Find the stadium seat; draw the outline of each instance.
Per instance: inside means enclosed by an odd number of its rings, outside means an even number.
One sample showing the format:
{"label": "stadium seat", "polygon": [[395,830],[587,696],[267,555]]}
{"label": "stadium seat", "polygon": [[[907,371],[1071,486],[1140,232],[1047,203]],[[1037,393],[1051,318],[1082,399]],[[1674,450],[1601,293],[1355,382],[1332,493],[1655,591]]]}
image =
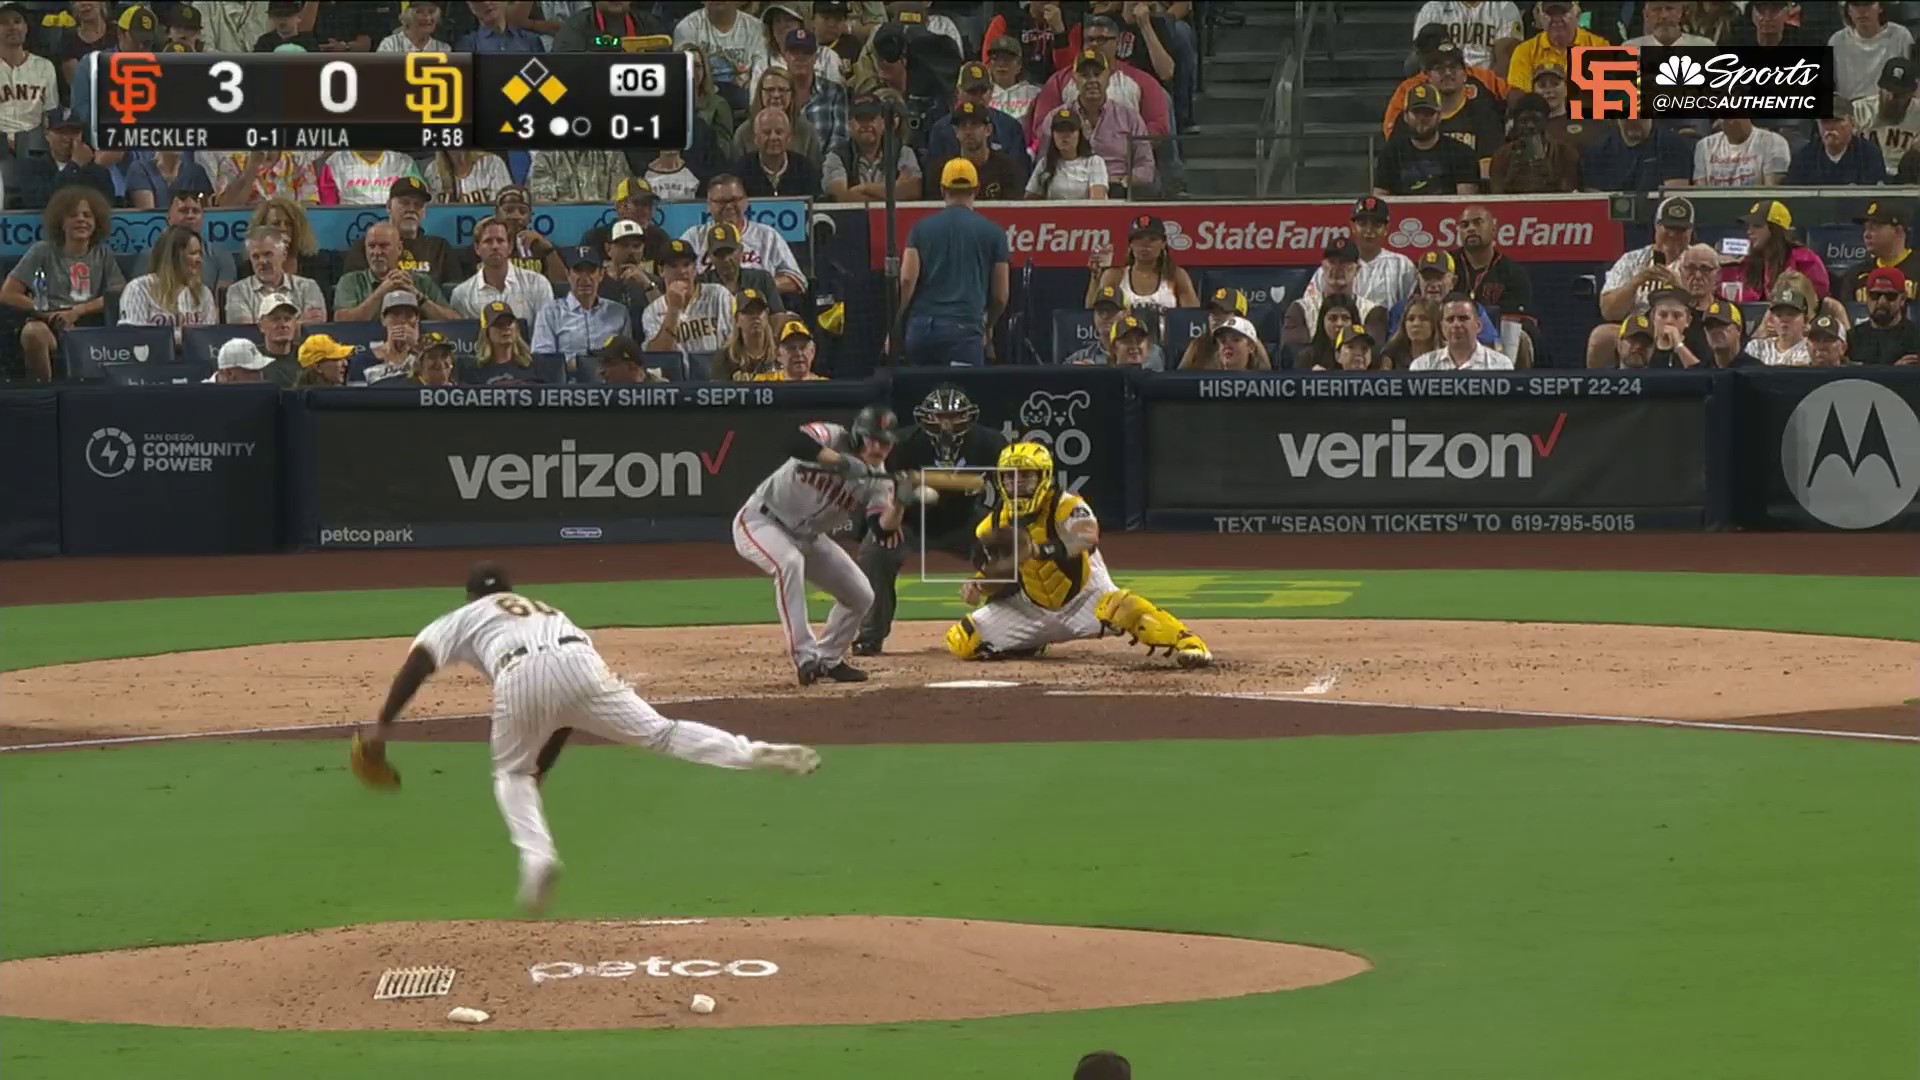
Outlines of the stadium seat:
{"label": "stadium seat", "polygon": [[[61,357],[69,380],[93,380],[107,377],[106,365],[137,366],[150,363],[158,367],[172,365],[175,361],[172,328],[137,326],[76,327],[60,336]],[[201,368],[202,377],[207,373],[208,368]]]}
{"label": "stadium seat", "polygon": [[1223,287],[1237,288],[1246,293],[1249,305],[1249,316],[1259,326],[1261,312],[1268,308],[1284,309],[1285,305],[1301,296],[1313,274],[1312,268],[1270,268],[1232,267],[1209,269],[1202,272],[1202,286],[1199,291],[1202,298],[1209,296],[1215,289]]}
{"label": "stadium seat", "polygon": [[1760,325],[1768,313],[1769,307],[1768,303],[1764,301],[1752,301],[1739,304],[1742,316],[1745,321],[1746,332],[1750,337]]}
{"label": "stadium seat", "polygon": [[109,363],[101,365],[101,370],[109,384],[117,386],[153,386],[198,384],[206,380],[208,372],[189,363],[172,361],[148,363]]}
{"label": "stadium seat", "polygon": [[1053,314],[1053,329],[1051,341],[1051,355],[1045,359],[1048,363],[1057,364],[1064,362],[1066,358],[1086,345],[1093,342],[1095,337],[1093,312],[1083,309],[1055,310]]}
{"label": "stadium seat", "polygon": [[1184,352],[1188,343],[1204,334],[1207,326],[1208,312],[1205,308],[1180,308],[1168,312],[1165,319],[1166,330],[1164,339],[1161,343],[1170,363],[1176,363],[1180,353]]}
{"label": "stadium seat", "polygon": [[259,344],[262,340],[262,335],[257,325],[248,324],[224,325],[183,328],[180,358],[183,362],[198,366],[204,374],[212,372],[214,365],[214,356],[221,344],[236,338],[245,338]]}
{"label": "stadium seat", "polygon": [[353,346],[366,346],[385,339],[385,331],[383,325],[375,320],[354,322],[328,322],[303,325],[303,333],[308,335],[321,334],[329,335],[341,344]]}
{"label": "stadium seat", "polygon": [[456,365],[471,362],[475,355],[480,329],[479,320],[424,320],[420,327],[422,335],[436,331],[446,336],[454,346]]}

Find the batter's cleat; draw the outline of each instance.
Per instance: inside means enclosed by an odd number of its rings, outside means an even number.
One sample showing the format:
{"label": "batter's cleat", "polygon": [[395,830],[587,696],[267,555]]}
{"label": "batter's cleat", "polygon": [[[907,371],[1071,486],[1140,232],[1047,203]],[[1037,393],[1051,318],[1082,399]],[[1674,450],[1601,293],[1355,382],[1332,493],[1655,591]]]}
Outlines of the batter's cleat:
{"label": "batter's cleat", "polygon": [[843,661],[822,671],[821,675],[836,682],[853,683],[868,681],[869,677],[865,671],[853,667],[849,664]]}
{"label": "batter's cleat", "polygon": [[865,657],[874,657],[882,654],[882,648],[881,644],[861,641],[854,644],[851,651],[854,656]]}
{"label": "batter's cleat", "polygon": [[800,686],[809,686],[818,681],[822,674],[822,668],[819,662],[815,660],[808,660],[801,663],[797,670],[797,678]]}
{"label": "batter's cleat", "polygon": [[1184,634],[1171,649],[1178,666],[1188,669],[1200,668],[1211,665],[1213,658],[1211,653],[1199,637],[1189,634]]}
{"label": "batter's cleat", "polygon": [[817,770],[820,764],[820,756],[814,749],[803,745],[759,743],[754,746],[752,754],[752,768],[783,771],[796,775],[808,775]]}
{"label": "batter's cleat", "polygon": [[552,890],[561,872],[561,864],[556,861],[546,861],[523,869],[517,897],[518,904],[527,914],[537,917],[544,913],[550,901]]}

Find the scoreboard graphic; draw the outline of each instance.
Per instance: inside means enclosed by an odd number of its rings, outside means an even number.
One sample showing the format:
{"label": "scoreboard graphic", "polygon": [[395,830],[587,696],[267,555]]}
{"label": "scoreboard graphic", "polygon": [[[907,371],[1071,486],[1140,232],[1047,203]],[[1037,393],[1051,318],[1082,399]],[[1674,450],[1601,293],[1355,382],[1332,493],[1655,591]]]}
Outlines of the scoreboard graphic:
{"label": "scoreboard graphic", "polygon": [[693,125],[692,57],[685,53],[448,54],[263,54],[247,56],[118,52],[93,55],[90,72],[94,93],[92,144],[100,150],[153,149],[246,151],[595,149],[689,148]]}

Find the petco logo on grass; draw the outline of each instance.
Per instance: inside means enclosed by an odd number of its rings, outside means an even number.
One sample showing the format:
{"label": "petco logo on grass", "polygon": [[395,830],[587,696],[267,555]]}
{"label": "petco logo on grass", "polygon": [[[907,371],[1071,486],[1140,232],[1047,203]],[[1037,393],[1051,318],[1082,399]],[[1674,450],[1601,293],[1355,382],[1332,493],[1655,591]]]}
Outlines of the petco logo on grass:
{"label": "petco logo on grass", "polygon": [[675,961],[667,957],[651,956],[642,961],[606,961],[590,964],[568,961],[556,961],[533,965],[529,969],[530,980],[536,985],[545,982],[585,977],[626,978],[642,973],[655,978],[673,977],[706,978],[723,975],[745,978],[773,977],[780,969],[774,962],[761,959],[744,959],[724,963],[705,959]]}
{"label": "petco logo on grass", "polygon": [[1564,431],[1567,413],[1560,413],[1548,433],[1453,434],[1409,431],[1408,420],[1393,418],[1387,433],[1278,433],[1283,460],[1290,475],[1301,480],[1317,474],[1333,479],[1362,478],[1425,479],[1532,478],[1535,458],[1551,457]]}

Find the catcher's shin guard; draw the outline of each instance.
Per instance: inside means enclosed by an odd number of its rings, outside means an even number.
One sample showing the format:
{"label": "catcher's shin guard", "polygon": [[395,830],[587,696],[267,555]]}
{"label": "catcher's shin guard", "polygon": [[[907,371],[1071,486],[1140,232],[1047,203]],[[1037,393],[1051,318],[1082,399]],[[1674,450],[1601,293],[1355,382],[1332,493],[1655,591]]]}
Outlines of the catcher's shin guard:
{"label": "catcher's shin guard", "polygon": [[1150,656],[1156,648],[1165,648],[1182,667],[1202,667],[1211,662],[1212,656],[1205,643],[1178,618],[1132,590],[1118,589],[1100,598],[1095,607],[1096,616],[1108,631],[1128,636],[1133,643],[1147,645]]}
{"label": "catcher's shin guard", "polygon": [[955,657],[962,660],[981,659],[983,644],[980,636],[970,617],[964,617],[947,631],[945,639],[946,646]]}

